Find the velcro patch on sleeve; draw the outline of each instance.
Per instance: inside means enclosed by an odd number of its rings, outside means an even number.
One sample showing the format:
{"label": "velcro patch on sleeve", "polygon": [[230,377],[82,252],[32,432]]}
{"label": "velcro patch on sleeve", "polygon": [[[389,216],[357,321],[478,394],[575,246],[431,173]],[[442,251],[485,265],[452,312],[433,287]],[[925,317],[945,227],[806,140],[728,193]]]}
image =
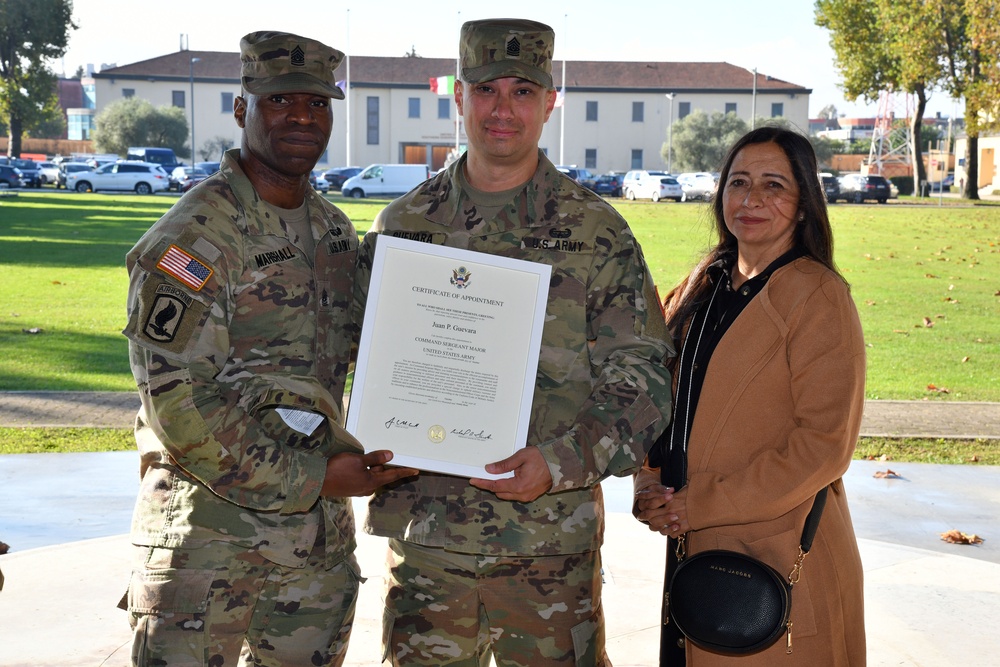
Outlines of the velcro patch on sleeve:
{"label": "velcro patch on sleeve", "polygon": [[204,325],[208,307],[179,288],[167,282],[156,283],[155,280],[148,280],[141,290],[137,314],[130,337],[143,345],[179,358],[185,357],[196,339],[195,333]]}
{"label": "velcro patch on sleeve", "polygon": [[170,245],[164,254],[156,264],[156,268],[171,276],[196,291],[201,290],[214,272],[211,268],[183,250],[174,245]]}

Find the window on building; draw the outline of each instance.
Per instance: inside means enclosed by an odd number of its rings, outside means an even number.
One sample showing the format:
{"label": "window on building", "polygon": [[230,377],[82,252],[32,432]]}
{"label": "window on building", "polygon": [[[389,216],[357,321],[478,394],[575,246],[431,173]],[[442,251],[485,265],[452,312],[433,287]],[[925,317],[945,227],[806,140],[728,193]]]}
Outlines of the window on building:
{"label": "window on building", "polygon": [[415,119],[420,119],[420,99],[415,97],[409,97],[408,100],[408,118]]}
{"label": "window on building", "polygon": [[174,90],[176,91],[172,91],[172,106],[182,108],[186,108],[186,100],[185,91],[181,90],[180,91]]}
{"label": "window on building", "polygon": [[737,103],[725,103],[725,113],[727,114],[731,113],[736,114],[737,112]]}
{"label": "window on building", "polygon": [[691,113],[691,102],[678,102],[678,113],[677,115],[678,119],[682,119]]}
{"label": "window on building", "polygon": [[598,121],[598,101],[586,101],[586,121]]}
{"label": "window on building", "polygon": [[585,168],[590,169],[597,169],[597,149],[585,149]]}
{"label": "window on building", "polygon": [[367,128],[367,145],[379,145],[379,98],[375,96],[371,96],[367,98],[367,116],[366,120]]}
{"label": "window on building", "polygon": [[642,149],[631,149],[631,169],[642,169],[643,163],[643,153]]}
{"label": "window on building", "polygon": [[451,99],[450,97],[438,97],[438,119],[450,119]]}
{"label": "window on building", "polygon": [[640,101],[634,101],[632,104],[632,122],[640,122],[640,123],[644,121],[644,103]]}
{"label": "window on building", "polygon": [[778,117],[783,116],[783,103],[771,103],[771,117]]}
{"label": "window on building", "polygon": [[135,93],[135,89],[129,88],[122,88],[122,94],[123,98],[130,98],[134,97]]}
{"label": "window on building", "polygon": [[232,113],[234,104],[234,93],[230,92],[221,92],[221,111],[223,114]]}

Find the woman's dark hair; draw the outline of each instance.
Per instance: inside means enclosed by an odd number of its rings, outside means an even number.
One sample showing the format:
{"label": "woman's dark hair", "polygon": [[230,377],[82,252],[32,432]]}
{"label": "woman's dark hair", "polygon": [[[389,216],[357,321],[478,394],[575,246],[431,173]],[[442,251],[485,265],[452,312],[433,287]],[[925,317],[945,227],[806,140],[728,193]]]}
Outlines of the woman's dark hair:
{"label": "woman's dark hair", "polygon": [[799,210],[804,219],[797,223],[794,232],[793,247],[803,249],[806,255],[838,273],[833,260],[833,238],[826,205],[826,198],[818,173],[818,166],[814,151],[808,139],[799,133],[779,127],[765,125],[742,136],[729,150],[721,168],[718,189],[713,202],[715,229],[719,241],[693,271],[667,295],[667,323],[676,336],[679,332],[680,326],[706,297],[710,287],[705,267],[720,259],[735,261],[738,249],[737,239],[727,228],[724,218],[724,191],[734,159],[743,148],[753,144],[774,143],[782,149],[789,162],[799,190]]}

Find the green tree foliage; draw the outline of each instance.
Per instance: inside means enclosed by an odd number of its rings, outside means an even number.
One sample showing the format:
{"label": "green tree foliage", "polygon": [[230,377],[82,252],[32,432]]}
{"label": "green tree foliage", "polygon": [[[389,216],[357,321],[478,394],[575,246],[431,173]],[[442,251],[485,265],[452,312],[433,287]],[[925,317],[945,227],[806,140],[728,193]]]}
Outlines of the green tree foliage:
{"label": "green tree foliage", "polygon": [[[734,113],[724,114],[716,111],[710,115],[701,110],[695,110],[684,118],[673,122],[671,142],[674,156],[671,162],[674,171],[716,171],[721,164],[727,151],[737,139],[748,131],[748,125]],[[665,142],[661,150],[664,162],[668,162],[668,154],[669,144]]]}
{"label": "green tree foliage", "polygon": [[59,104],[58,96],[52,96],[46,103],[42,110],[38,120],[31,129],[25,133],[32,138],[47,139],[59,139],[63,138],[67,125],[63,112]]}
{"label": "green tree foliage", "polygon": [[77,27],[72,21],[72,0],[0,0],[0,116],[9,128],[8,156],[20,156],[22,134],[52,120],[51,105],[56,95],[56,78],[45,62],[59,57],[66,53],[70,30]]}
{"label": "green tree foliage", "polygon": [[189,124],[182,108],[176,107],[154,107],[148,100],[132,97],[118,100],[110,104],[94,118],[93,142],[98,152],[124,155],[131,146],[170,147],[181,158],[190,157],[191,153],[186,143],[189,133]]}
{"label": "green tree foliage", "polygon": [[223,153],[234,146],[233,141],[227,137],[217,136],[204,143],[202,148],[197,151],[203,161],[221,161]]}
{"label": "green tree foliage", "polygon": [[977,198],[979,132],[995,129],[1000,123],[997,105],[1000,101],[1000,4],[995,0],[816,0],[816,24],[831,30],[831,41],[845,94],[850,99],[861,97],[873,102],[883,90],[911,93],[917,97],[917,108],[911,120],[912,152],[915,165],[914,181],[925,179],[922,151],[927,142],[921,136],[924,130],[921,122],[929,94],[936,90],[947,91],[953,97],[964,97],[966,102],[966,128],[968,139],[966,198]]}

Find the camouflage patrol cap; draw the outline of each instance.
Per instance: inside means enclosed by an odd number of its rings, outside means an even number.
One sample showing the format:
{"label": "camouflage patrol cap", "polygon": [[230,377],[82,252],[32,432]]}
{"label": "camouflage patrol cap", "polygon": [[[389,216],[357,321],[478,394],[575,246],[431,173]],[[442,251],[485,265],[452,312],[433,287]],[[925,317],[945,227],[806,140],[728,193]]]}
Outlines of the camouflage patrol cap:
{"label": "camouflage patrol cap", "polygon": [[531,81],[548,89],[553,89],[551,71],[554,46],[554,32],[552,28],[539,22],[520,19],[486,19],[467,22],[462,26],[460,40],[461,78],[468,83],[478,83],[504,77],[518,77]]}
{"label": "camouflage patrol cap", "polygon": [[312,93],[338,99],[344,99],[344,92],[335,84],[334,71],[343,59],[344,54],[315,40],[284,32],[268,31],[257,31],[244,36],[241,41],[241,79],[244,90],[255,95],[264,95],[295,92]]}

